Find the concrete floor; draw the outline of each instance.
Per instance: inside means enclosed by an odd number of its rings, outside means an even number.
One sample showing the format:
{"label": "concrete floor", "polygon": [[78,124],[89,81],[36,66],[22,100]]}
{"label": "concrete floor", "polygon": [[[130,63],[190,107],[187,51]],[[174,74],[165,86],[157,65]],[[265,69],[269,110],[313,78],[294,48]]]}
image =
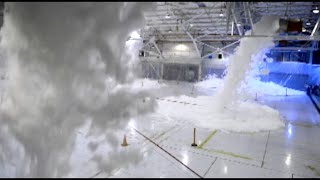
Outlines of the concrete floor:
{"label": "concrete floor", "polygon": [[[127,134],[129,146],[123,148],[137,147],[151,149],[151,152],[137,165],[126,168],[117,169],[111,176],[108,176],[102,172],[94,173],[93,177],[124,177],[132,178],[143,177],[189,177],[197,178],[202,177],[206,178],[223,177],[229,178],[232,177],[281,177],[291,178],[308,177],[320,177],[320,116],[313,105],[308,96],[267,96],[262,99],[258,99],[261,103],[269,105],[279,110],[286,120],[286,125],[284,129],[273,131],[254,133],[231,133],[219,131],[209,131],[198,127],[194,127],[190,124],[183,121],[183,114],[180,119],[172,120],[164,118],[160,115],[154,115],[140,119],[130,123],[131,130]],[[196,128],[196,139],[197,147],[192,147],[193,137],[193,128]]]}

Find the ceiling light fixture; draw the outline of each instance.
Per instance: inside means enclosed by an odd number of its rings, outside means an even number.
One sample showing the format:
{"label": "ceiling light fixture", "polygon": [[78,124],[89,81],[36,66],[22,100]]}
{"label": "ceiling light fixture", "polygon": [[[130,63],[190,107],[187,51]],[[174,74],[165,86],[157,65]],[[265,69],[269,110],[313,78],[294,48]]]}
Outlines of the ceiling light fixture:
{"label": "ceiling light fixture", "polygon": [[309,26],[312,24],[309,22],[307,22],[306,25]]}
{"label": "ceiling light fixture", "polygon": [[219,15],[221,17],[225,16],[224,15],[222,11],[222,9]]}
{"label": "ceiling light fixture", "polygon": [[171,33],[172,31],[173,30],[169,29],[168,32]]}
{"label": "ceiling light fixture", "polygon": [[176,50],[181,51],[185,51],[189,48],[185,45],[183,44],[178,44],[175,48]]}
{"label": "ceiling light fixture", "polygon": [[302,32],[306,32],[306,29],[304,28],[303,27]]}
{"label": "ceiling light fixture", "polygon": [[240,22],[239,24],[238,22],[237,26],[241,26]]}
{"label": "ceiling light fixture", "polygon": [[315,14],[318,14],[319,12],[319,11],[318,7],[314,7],[316,8],[311,11]]}
{"label": "ceiling light fixture", "polygon": [[[166,13],[167,11],[165,18],[168,19],[171,17],[169,13],[169,5],[167,5],[167,9]],[[166,4],[166,3],[165,2],[165,4]]]}

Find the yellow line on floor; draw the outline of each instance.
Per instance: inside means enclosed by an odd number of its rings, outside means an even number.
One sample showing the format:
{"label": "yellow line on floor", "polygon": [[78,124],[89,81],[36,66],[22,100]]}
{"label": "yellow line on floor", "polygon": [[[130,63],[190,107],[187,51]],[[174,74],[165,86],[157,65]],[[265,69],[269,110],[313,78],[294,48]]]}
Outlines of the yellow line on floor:
{"label": "yellow line on floor", "polygon": [[306,166],[304,166],[314,172],[317,176],[320,176],[320,173],[317,169],[310,165]]}
{"label": "yellow line on floor", "polygon": [[164,135],[167,131],[165,131],[163,132],[153,139],[155,140],[159,138]]}
{"label": "yellow line on floor", "polygon": [[209,135],[197,148],[200,149],[202,149],[205,144],[216,134],[217,130],[216,130],[211,133]]}
{"label": "yellow line on floor", "polygon": [[218,153],[231,156],[239,158],[251,160],[252,158],[237,154],[231,152],[227,152],[222,150],[211,150],[203,148],[204,145],[207,144],[210,139],[216,134],[217,130],[216,130],[212,132],[211,132],[207,138],[198,146],[197,145],[197,149],[200,149],[210,152]]}
{"label": "yellow line on floor", "polygon": [[[158,139],[173,129],[179,126],[176,125],[171,127],[170,128],[163,132],[159,134],[156,133],[149,137],[150,139],[157,140]],[[143,143],[147,142],[149,140],[145,140]]]}
{"label": "yellow line on floor", "polygon": [[211,152],[218,153],[231,156],[244,159],[251,160],[252,160],[252,158],[237,154],[231,152],[227,152],[222,150],[216,150],[202,149],[209,152]]}
{"label": "yellow line on floor", "polygon": [[177,127],[178,126],[175,126],[171,127],[167,130],[160,134],[156,137],[153,139],[155,140],[159,138],[167,133],[173,129]]}

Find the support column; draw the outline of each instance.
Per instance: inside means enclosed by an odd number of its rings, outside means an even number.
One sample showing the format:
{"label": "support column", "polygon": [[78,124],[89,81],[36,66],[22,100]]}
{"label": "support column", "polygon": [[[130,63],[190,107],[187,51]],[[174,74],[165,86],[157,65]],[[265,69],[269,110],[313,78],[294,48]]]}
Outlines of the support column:
{"label": "support column", "polygon": [[165,63],[161,62],[160,69],[160,79],[163,80],[163,68],[164,64]]}
{"label": "support column", "polygon": [[236,24],[236,25],[238,32],[239,36],[242,36],[243,34],[240,28],[237,24],[238,24],[238,21],[236,15],[234,11],[235,5],[236,7],[236,2],[233,2],[232,6],[231,11],[233,18],[233,19]]}
{"label": "support column", "polygon": [[231,30],[232,28],[231,32],[231,36],[233,36],[234,28],[234,21],[232,21],[232,23]]}
{"label": "support column", "polygon": [[313,55],[313,51],[311,50],[310,49],[309,58],[309,62],[307,63],[312,64]]}
{"label": "support column", "polygon": [[202,69],[201,70],[202,66],[201,64],[202,64],[200,61],[198,68],[198,81],[202,80],[201,79]]}
{"label": "support column", "polygon": [[313,56],[314,48],[315,50],[317,48],[317,44],[318,42],[317,41],[313,41],[312,44],[312,48],[313,50],[310,50],[309,55],[309,62],[307,63],[312,64]]}
{"label": "support column", "polygon": [[227,19],[226,30],[225,34],[228,35],[229,27],[230,18],[231,14],[231,10],[232,6],[231,8],[232,2],[230,3],[231,2],[226,2],[227,9],[227,13],[226,16],[227,14]]}
{"label": "support column", "polygon": [[251,27],[251,35],[255,34],[254,33],[253,26],[253,22],[250,10],[250,7],[249,2],[245,2],[244,6],[245,4],[245,8],[247,12],[249,20]]}

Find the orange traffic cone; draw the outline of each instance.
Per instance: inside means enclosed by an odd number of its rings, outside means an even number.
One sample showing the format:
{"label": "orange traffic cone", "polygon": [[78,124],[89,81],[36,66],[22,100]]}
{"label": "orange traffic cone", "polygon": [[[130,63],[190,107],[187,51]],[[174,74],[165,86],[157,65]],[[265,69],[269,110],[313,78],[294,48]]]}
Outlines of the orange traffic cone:
{"label": "orange traffic cone", "polygon": [[128,146],[129,144],[127,142],[126,135],[124,135],[123,142],[121,145],[122,146]]}

